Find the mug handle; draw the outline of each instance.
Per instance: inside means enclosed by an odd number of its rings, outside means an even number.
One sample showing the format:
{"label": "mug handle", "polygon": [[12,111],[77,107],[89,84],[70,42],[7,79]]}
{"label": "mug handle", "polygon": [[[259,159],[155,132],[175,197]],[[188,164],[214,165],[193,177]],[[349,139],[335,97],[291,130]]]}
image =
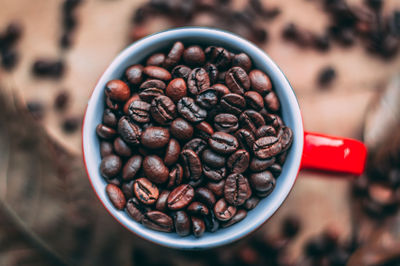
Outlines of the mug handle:
{"label": "mug handle", "polygon": [[301,165],[301,169],[313,169],[352,174],[357,175],[361,175],[364,171],[367,153],[367,147],[361,142],[354,139],[335,137],[317,133],[309,132],[304,132],[304,146]]}

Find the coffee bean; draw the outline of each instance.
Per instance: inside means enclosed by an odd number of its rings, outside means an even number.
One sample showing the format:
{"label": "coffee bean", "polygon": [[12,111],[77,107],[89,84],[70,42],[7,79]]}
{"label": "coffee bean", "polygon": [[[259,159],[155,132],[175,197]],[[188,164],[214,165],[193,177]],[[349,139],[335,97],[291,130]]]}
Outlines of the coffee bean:
{"label": "coffee bean", "polygon": [[204,164],[213,168],[220,168],[225,166],[225,160],[226,162],[225,156],[218,154],[209,149],[205,149],[202,154],[202,157],[201,157]]}
{"label": "coffee bean", "polygon": [[190,234],[191,225],[191,221],[188,215],[183,211],[178,211],[173,214],[174,226],[177,234],[181,236],[186,236]]}
{"label": "coffee bean", "polygon": [[225,167],[223,167],[215,169],[210,167],[206,165],[203,165],[203,174],[209,179],[213,181],[219,181],[225,178],[226,176],[226,172],[227,172]]}
{"label": "coffee bean", "polygon": [[249,72],[252,67],[252,63],[251,60],[248,55],[244,53],[240,53],[240,54],[235,55],[232,60],[232,65],[235,66],[241,67],[243,69],[247,72]]}
{"label": "coffee bean", "polygon": [[119,120],[118,125],[118,132],[121,138],[127,143],[131,145],[135,145],[139,144],[140,140],[141,132],[139,127],[131,122],[129,120],[127,117],[123,117]]}
{"label": "coffee bean", "polygon": [[283,220],[282,229],[282,231],[283,235],[289,238],[292,238],[296,236],[299,231],[301,227],[301,223],[298,217],[294,216],[288,216]]}
{"label": "coffee bean", "polygon": [[274,177],[278,177],[281,173],[282,171],[282,167],[278,164],[274,163],[276,164],[271,165],[268,169],[274,176]]}
{"label": "coffee bean", "polygon": [[148,66],[159,66],[159,67],[163,66],[165,58],[166,58],[164,54],[162,53],[156,53],[152,55],[147,59],[146,64]]}
{"label": "coffee bean", "polygon": [[224,193],[225,179],[223,179],[217,182],[208,182],[206,185],[206,187],[212,191],[217,197],[222,197]]}
{"label": "coffee bean", "polygon": [[180,146],[179,142],[175,139],[171,138],[173,139],[170,139],[166,148],[164,159],[164,161],[165,165],[170,166],[174,164],[178,161],[181,149]]}
{"label": "coffee bean", "polygon": [[114,150],[116,154],[122,157],[130,157],[132,154],[132,152],[130,148],[127,144],[127,143],[123,141],[120,137],[117,137],[114,141]]}
{"label": "coffee bean", "polygon": [[188,142],[183,146],[182,150],[186,150],[187,149],[192,150],[197,154],[201,155],[205,148],[206,148],[207,144],[203,139],[198,138],[194,138]]}
{"label": "coffee bean", "polygon": [[226,201],[230,204],[234,206],[238,206],[243,204],[251,195],[251,189],[248,180],[243,175],[234,173],[228,176],[225,183],[224,190],[224,197]]}
{"label": "coffee bean", "polygon": [[239,119],[240,123],[243,128],[247,129],[253,133],[255,133],[259,127],[260,127],[266,124],[264,119],[262,115],[259,113],[253,110],[249,109],[250,110],[245,110],[239,117]]}
{"label": "coffee bean", "polygon": [[245,101],[246,99],[247,106],[254,110],[259,111],[264,107],[264,100],[262,96],[257,92],[253,91],[247,91],[244,95]]}
{"label": "coffee bean", "polygon": [[213,88],[217,93],[219,97],[221,97],[225,95],[230,93],[230,90],[225,85],[218,83],[216,84],[215,84],[210,88]]}
{"label": "coffee bean", "polygon": [[133,65],[127,68],[125,72],[125,76],[127,81],[132,85],[137,85],[141,83],[143,78],[143,67],[144,66],[136,64],[138,65]]}
{"label": "coffee bean", "polygon": [[140,178],[135,180],[134,185],[134,191],[136,198],[140,200],[143,204],[149,205],[154,204],[157,200],[159,196],[159,191],[157,187],[151,182],[146,178]]}
{"label": "coffee bean", "polygon": [[[56,96],[54,100],[54,106],[57,110],[61,111],[65,110],[68,105],[69,105],[70,99],[70,94],[66,91],[62,90],[64,91],[60,91]],[[105,110],[107,110],[106,108]]]}
{"label": "coffee bean", "polygon": [[247,211],[242,209],[241,209],[237,211],[237,212],[230,220],[226,222],[221,224],[221,227],[224,228],[228,227],[241,221],[247,216]]}
{"label": "coffee bean", "polygon": [[263,137],[257,140],[256,141],[253,146],[253,151],[255,155],[256,156],[261,159],[267,159],[275,156],[280,153],[282,149],[282,145],[278,138],[273,136],[269,136],[267,137]]}
{"label": "coffee bean", "polygon": [[176,165],[172,167],[169,173],[167,188],[171,188],[181,184],[182,183],[183,175],[183,169],[181,165],[180,164],[176,164]]}
{"label": "coffee bean", "polygon": [[218,114],[218,115],[214,117],[214,127],[216,130],[228,133],[235,132],[238,128],[239,127],[238,118],[235,116],[231,114],[225,113],[221,113],[223,114]]}
{"label": "coffee bean", "polygon": [[103,116],[102,120],[104,125],[109,126],[107,127],[115,128],[118,122],[117,116],[109,109],[108,108],[104,110]]}
{"label": "coffee bean", "polygon": [[255,208],[258,204],[260,200],[258,197],[254,196],[251,197],[245,201],[244,205],[243,205],[246,210],[251,210]]}
{"label": "coffee bean", "polygon": [[193,235],[198,238],[200,237],[204,234],[205,230],[205,224],[203,219],[193,216],[191,218],[193,231]]}
{"label": "coffee bean", "polygon": [[291,129],[289,127],[283,126],[280,130],[279,135],[280,133],[280,142],[282,146],[282,148],[281,152],[283,152],[287,150],[291,145],[293,141],[293,133]]}
{"label": "coffee bean", "polygon": [[187,207],[187,210],[190,214],[198,216],[206,216],[209,214],[209,210],[206,205],[200,202],[194,201]]}
{"label": "coffee bean", "polygon": [[112,154],[103,158],[100,165],[100,169],[102,176],[109,179],[117,176],[119,173],[121,169],[122,165],[122,160],[117,156]]}
{"label": "coffee bean", "polygon": [[160,96],[164,96],[164,93],[162,89],[156,88],[147,88],[145,89],[139,93],[139,95],[140,99],[148,103],[152,103],[152,102],[155,98]]}
{"label": "coffee bean", "polygon": [[191,66],[198,66],[204,64],[205,60],[205,55],[203,50],[200,46],[196,45],[192,45],[194,46],[190,46],[184,50],[183,57],[184,62],[188,65]]}
{"label": "coffee bean", "polygon": [[225,78],[225,82],[228,88],[234,93],[236,93],[242,95],[250,88],[250,80],[245,70],[240,67],[233,67],[226,73]]}
{"label": "coffee bean", "polygon": [[128,108],[128,115],[135,121],[139,123],[146,123],[150,121],[150,104],[146,102],[138,100],[137,101],[133,101]]}
{"label": "coffee bean", "polygon": [[240,129],[234,134],[237,139],[239,143],[239,146],[243,149],[250,151],[252,150],[255,140],[253,133],[246,129]]}
{"label": "coffee bean", "polygon": [[274,127],[270,125],[265,125],[257,129],[256,134],[256,138],[260,138],[270,136],[276,136],[276,131]]}
{"label": "coffee bean", "polygon": [[192,180],[194,179],[188,181],[188,184],[194,188],[196,188],[203,185],[204,181],[204,177],[202,175],[199,179],[195,180]]}
{"label": "coffee bean", "polygon": [[[164,62],[164,66],[165,68],[170,69],[176,65],[177,65],[179,61],[180,61],[184,51],[184,46],[182,42],[176,42],[172,47],[167,56]],[[174,73],[174,71],[171,72]]]}
{"label": "coffee bean", "polygon": [[214,107],[218,102],[218,96],[216,90],[212,88],[210,88],[203,91],[199,94],[196,97],[196,103],[202,108],[209,110]]}
{"label": "coffee bean", "polygon": [[218,68],[213,64],[209,63],[205,65],[204,68],[208,74],[210,81],[211,85],[212,84],[216,83],[218,79],[219,73]]}
{"label": "coffee bean", "polygon": [[151,229],[164,232],[172,232],[173,228],[173,222],[171,217],[164,213],[159,211],[148,211],[144,216],[143,221],[142,219],[142,224]]}
{"label": "coffee bean", "polygon": [[237,140],[234,136],[224,132],[215,132],[211,137],[208,142],[208,143],[211,148],[212,149],[218,153],[223,154],[228,154],[232,153],[238,149],[239,144]]}
{"label": "coffee bean", "polygon": [[155,207],[156,210],[164,212],[167,211],[167,199],[170,193],[171,192],[167,190],[163,190],[160,194],[157,200]]}
{"label": "coffee bean", "polygon": [[215,196],[212,191],[205,187],[200,187],[195,190],[195,198],[199,201],[205,204],[210,207],[214,206],[216,200]]}
{"label": "coffee bean", "polygon": [[187,81],[189,92],[193,95],[197,95],[201,92],[209,88],[210,86],[210,80],[208,74],[204,68],[196,68],[191,71],[191,72],[188,77]]}
{"label": "coffee bean", "polygon": [[172,135],[179,140],[184,141],[190,140],[192,138],[194,130],[192,125],[185,120],[181,118],[177,118],[171,123],[170,130]]}
{"label": "coffee bean", "polygon": [[322,68],[318,75],[318,79],[317,81],[320,86],[327,86],[331,84],[336,77],[336,72],[334,68],[330,66],[329,66]]}
{"label": "coffee bean", "polygon": [[177,210],[182,209],[189,205],[194,197],[194,188],[187,184],[183,184],[173,189],[175,190],[172,190],[168,197],[167,201],[167,205],[170,210]]}
{"label": "coffee bean", "polygon": [[224,95],[221,99],[220,103],[223,110],[229,113],[235,114],[238,115],[243,112],[246,106],[245,98],[242,96],[238,94],[233,93],[229,93]]}
{"label": "coffee bean", "polygon": [[170,139],[170,134],[168,130],[168,129],[161,127],[157,127],[153,126],[148,128],[142,133],[141,138],[141,144],[146,147],[152,149],[156,149],[161,148],[167,145]]}
{"label": "coffee bean", "polygon": [[106,126],[102,124],[99,124],[96,128],[96,132],[99,137],[107,140],[112,139],[116,136],[117,132],[112,128]]}
{"label": "coffee bean", "polygon": [[168,96],[172,101],[176,103],[182,98],[187,96],[187,87],[185,82],[183,78],[174,78],[168,85],[165,92],[166,96]]}
{"label": "coffee bean", "polygon": [[166,182],[168,180],[169,170],[165,165],[160,157],[156,155],[149,155],[144,158],[142,165],[145,175],[148,178],[153,182],[157,184],[161,184]]}
{"label": "coffee bean", "polygon": [[64,132],[68,133],[72,133],[76,131],[79,127],[81,123],[81,118],[76,116],[72,116],[70,117],[66,117],[62,124],[62,129],[63,127]]}
{"label": "coffee bean", "polygon": [[276,95],[273,91],[270,91],[264,98],[265,106],[267,109],[268,110],[272,112],[278,112],[280,108],[280,103],[277,96]]}
{"label": "coffee bean", "polygon": [[270,79],[266,74],[259,70],[253,70],[249,73],[249,77],[251,84],[251,88],[255,91],[259,93],[260,95],[264,96],[272,90],[272,84]]}
{"label": "coffee bean", "polygon": [[227,69],[231,62],[232,58],[230,52],[225,49],[221,47],[219,47],[211,46],[206,48],[205,53],[207,58],[209,62],[214,64],[218,67],[217,68],[222,70]]}
{"label": "coffee bean", "polygon": [[280,129],[280,127],[284,125],[283,121],[281,119],[278,115],[273,114],[269,114],[265,116],[265,120],[267,125],[272,125],[276,130]]}
{"label": "coffee bean", "polygon": [[227,169],[232,173],[236,173],[240,174],[245,172],[249,166],[250,159],[250,155],[247,151],[243,149],[239,149],[228,158],[227,163]]}
{"label": "coffee bean", "polygon": [[130,95],[130,90],[127,84],[120,80],[110,80],[106,85],[105,92],[108,97],[112,100],[117,101],[125,101],[129,99]]}
{"label": "coffee bean", "polygon": [[260,172],[265,170],[269,167],[275,163],[275,157],[273,157],[266,159],[260,159],[256,157],[253,157],[251,161],[249,167],[251,171],[256,172]]}
{"label": "coffee bean", "polygon": [[142,165],[143,159],[141,155],[135,155],[133,156],[127,160],[122,170],[122,178],[125,180],[129,180],[133,179],[140,170]]}
{"label": "coffee bean", "polygon": [[[132,94],[130,98],[126,101],[123,107],[123,111],[127,116],[129,112],[129,106],[135,101],[140,101],[141,99],[139,95],[140,94],[135,93],[133,94]],[[147,102],[146,100],[145,102]]]}
{"label": "coffee bean", "polygon": [[120,106],[120,103],[116,101],[111,100],[110,97],[107,96],[106,99],[106,106],[112,110],[116,111],[119,110]]}
{"label": "coffee bean", "polygon": [[271,193],[275,186],[276,181],[271,172],[267,171],[262,171],[264,172],[255,173],[251,174],[249,179],[251,186],[255,189],[257,196],[265,197],[269,195]]}
{"label": "coffee bean", "polygon": [[45,77],[57,79],[61,78],[63,75],[65,70],[65,66],[64,61],[58,59],[44,58],[43,59],[39,59],[35,61],[32,67],[32,71],[35,76],[44,78]]}
{"label": "coffee bean", "polygon": [[155,79],[150,79],[148,80],[147,80],[140,85],[139,90],[143,91],[144,90],[150,88],[155,88],[163,90],[166,88],[166,84],[161,80]]}
{"label": "coffee bean", "polygon": [[115,185],[111,184],[108,184],[106,187],[106,192],[109,199],[116,209],[120,210],[124,209],[126,202],[125,196],[124,195],[120,188]]}
{"label": "coffee bean", "polygon": [[107,156],[108,155],[109,155],[113,154],[113,144],[111,142],[105,141],[101,141],[100,144],[100,150],[101,158],[103,158]]}
{"label": "coffee bean", "polygon": [[186,178],[192,180],[196,180],[200,179],[202,172],[202,164],[200,159],[198,155],[192,150],[186,149],[188,150],[182,150],[181,155],[181,159],[183,164],[184,174]]}
{"label": "coffee bean", "polygon": [[126,206],[126,210],[130,217],[132,217],[135,221],[140,222],[142,222],[145,213],[147,212],[145,207],[141,206],[140,202],[135,198],[130,198],[127,203]]}
{"label": "coffee bean", "polygon": [[105,181],[109,184],[112,184],[118,187],[122,186],[121,185],[121,181],[120,178],[116,177],[108,179],[106,177]]}
{"label": "coffee bean", "polygon": [[166,125],[170,123],[175,119],[177,115],[176,110],[176,106],[172,100],[169,97],[165,96],[157,96],[159,97],[154,98],[151,104],[151,106],[150,110],[152,118],[157,122],[162,125]]}
{"label": "coffee bean", "polygon": [[229,205],[228,204],[224,198],[221,198],[221,199],[217,201],[214,207],[214,213],[217,219],[221,221],[227,221],[231,219],[236,213],[237,211],[236,207]]}
{"label": "coffee bean", "polygon": [[175,67],[174,67],[171,72],[174,79],[177,78],[182,78],[186,81],[189,76],[189,75],[192,70],[192,69],[184,65],[179,65]]}
{"label": "coffee bean", "polygon": [[197,136],[205,140],[206,142],[210,138],[213,133],[214,135],[214,131],[211,125],[208,123],[204,121],[201,122],[194,127],[198,130],[196,132],[196,136]]}
{"label": "coffee bean", "polygon": [[186,97],[184,97],[178,101],[177,107],[179,114],[188,121],[193,123],[197,123],[203,121],[207,116],[207,111],[201,108],[196,104],[192,98]]}
{"label": "coffee bean", "polygon": [[164,81],[169,81],[172,77],[170,73],[164,68],[156,66],[147,66],[143,68],[143,73],[151,79],[158,79]]}

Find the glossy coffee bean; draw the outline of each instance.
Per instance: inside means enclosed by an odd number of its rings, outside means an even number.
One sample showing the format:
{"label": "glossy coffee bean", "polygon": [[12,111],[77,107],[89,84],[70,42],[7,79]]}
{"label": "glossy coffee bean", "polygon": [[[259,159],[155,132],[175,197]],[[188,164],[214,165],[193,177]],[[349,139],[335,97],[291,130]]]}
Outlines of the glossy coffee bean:
{"label": "glossy coffee bean", "polygon": [[225,167],[217,168],[213,168],[204,164],[203,165],[203,173],[205,177],[212,181],[219,181],[225,178],[226,177],[227,171]]}
{"label": "glossy coffee bean", "polygon": [[217,182],[208,182],[206,185],[206,187],[210,190],[218,197],[222,197],[224,193],[225,179],[223,179]]}
{"label": "glossy coffee bean", "polygon": [[211,137],[208,142],[209,146],[216,152],[222,154],[230,154],[237,150],[239,144],[237,140],[234,136],[224,132],[215,132]]}
{"label": "glossy coffee bean", "polygon": [[132,155],[132,151],[125,141],[124,141],[119,137],[117,137],[114,141],[113,145],[115,153],[120,156],[125,157],[129,157]]}
{"label": "glossy coffee bean", "polygon": [[130,198],[127,202],[126,206],[126,210],[129,216],[133,218],[135,221],[140,222],[143,220],[144,216],[144,215],[147,211],[145,207],[141,205],[141,203],[135,198]]}
{"label": "glossy coffee bean", "polygon": [[182,150],[181,155],[182,164],[184,171],[184,175],[187,179],[192,180],[196,180],[200,179],[202,172],[202,165],[201,161],[199,157],[194,151],[190,150],[186,149],[188,150]]}
{"label": "glossy coffee bean", "polygon": [[118,122],[117,116],[109,109],[107,109],[109,108],[105,109],[103,114],[103,118],[102,120],[104,125],[113,128],[115,128]]}
{"label": "glossy coffee bean", "polygon": [[276,131],[274,127],[270,125],[266,125],[259,127],[255,133],[256,139],[269,136],[275,136],[277,135]]}
{"label": "glossy coffee bean", "polygon": [[264,197],[270,194],[274,188],[276,183],[275,179],[270,171],[262,171],[264,172],[254,173],[250,175],[249,181],[251,185],[255,190],[257,195],[259,196],[263,196]]}
{"label": "glossy coffee bean", "polygon": [[151,104],[150,112],[153,119],[158,123],[162,125],[166,125],[171,123],[176,117],[177,116],[176,107],[175,103],[168,97],[166,96],[159,96],[155,98],[154,98]]}
{"label": "glossy coffee bean", "polygon": [[128,84],[136,85],[140,84],[142,82],[143,76],[143,66],[141,65],[133,65],[126,69],[125,74],[126,80],[130,83]]}
{"label": "glossy coffee bean", "polygon": [[200,218],[193,216],[191,217],[192,225],[193,235],[198,238],[202,236],[204,233],[206,228],[205,225],[204,220]]}
{"label": "glossy coffee bean", "polygon": [[164,212],[167,211],[167,199],[169,195],[170,191],[166,190],[163,190],[160,194],[156,202],[155,208],[156,210]]}
{"label": "glossy coffee bean", "polygon": [[257,92],[253,91],[247,91],[244,95],[245,100],[248,107],[257,111],[259,111],[264,108],[264,100],[262,96]]}
{"label": "glossy coffee bean", "polygon": [[182,211],[178,211],[173,214],[173,216],[174,226],[177,234],[181,236],[186,236],[190,234],[191,230],[191,221],[189,217],[186,212]]}
{"label": "glossy coffee bean", "polygon": [[231,92],[236,93],[242,95],[250,88],[250,80],[245,70],[240,67],[231,67],[233,68],[229,69],[225,75],[225,82],[227,86],[230,90]]}
{"label": "glossy coffee bean", "polygon": [[259,139],[254,143],[253,148],[254,155],[261,159],[267,159],[275,156],[281,152],[282,148],[282,147],[281,143],[277,137],[271,136],[267,136],[269,137],[263,137]]}
{"label": "glossy coffee bean", "polygon": [[240,54],[236,54],[232,59],[232,65],[235,66],[241,67],[243,69],[247,72],[249,72],[252,67],[252,63],[251,60],[247,54],[243,53],[238,53]]}
{"label": "glossy coffee bean", "polygon": [[232,57],[228,50],[225,49],[221,47],[220,47],[211,46],[206,48],[205,52],[207,60],[211,63],[215,64],[216,65],[218,69],[223,70],[228,68],[231,62],[232,58]]}
{"label": "glossy coffee bean", "polygon": [[246,106],[246,102],[244,97],[238,94],[234,93],[229,93],[227,94],[226,94],[222,97],[220,102],[222,109],[226,112],[238,115],[242,113]]}
{"label": "glossy coffee bean", "polygon": [[218,97],[216,89],[210,88],[203,91],[196,96],[196,102],[200,107],[205,109],[208,110],[215,107],[215,106],[218,102]]}
{"label": "glossy coffee bean", "polygon": [[205,187],[200,187],[195,190],[195,199],[205,204],[210,207],[214,206],[216,200],[215,196],[212,191]]}
{"label": "glossy coffee bean", "polygon": [[218,79],[219,73],[218,68],[213,64],[209,63],[205,65],[204,68],[208,74],[210,80],[210,84],[214,84],[216,83]]}
{"label": "glossy coffee bean", "polygon": [[139,123],[146,123],[150,121],[150,104],[144,101],[138,100],[137,101],[133,101],[128,108],[128,115],[135,121]]}
{"label": "glossy coffee bean", "polygon": [[167,199],[167,205],[170,210],[177,210],[182,209],[189,205],[192,201],[194,197],[194,188],[187,184],[183,184],[173,189],[175,190],[172,190]]}
{"label": "glossy coffee bean", "polygon": [[192,215],[199,216],[206,216],[209,214],[209,210],[206,205],[200,202],[196,201],[194,201],[187,207],[187,211]]}
{"label": "glossy coffee bean", "polygon": [[208,74],[204,68],[196,68],[191,71],[191,72],[188,77],[187,82],[189,92],[193,95],[197,95],[201,92],[209,88],[210,86],[210,82]]}
{"label": "glossy coffee bean", "polygon": [[211,89],[212,87],[217,93],[219,97],[221,97],[225,95],[230,93],[230,90],[225,85],[218,83],[213,85],[212,85]]}
{"label": "glossy coffee bean", "polygon": [[118,125],[118,133],[123,140],[130,145],[138,145],[140,142],[141,131],[139,127],[135,124],[130,121],[127,117],[123,117],[119,120]]}
{"label": "glossy coffee bean", "polygon": [[178,113],[186,120],[192,123],[198,123],[204,120],[207,116],[207,111],[204,109],[198,106],[192,98],[186,97],[182,97],[184,98],[180,99],[177,105]]}
{"label": "glossy coffee bean", "polygon": [[196,188],[202,186],[204,182],[204,178],[202,175],[199,179],[195,180],[192,180],[194,179],[188,181],[188,184],[192,186],[194,188]]}
{"label": "glossy coffee bean", "polygon": [[170,134],[167,128],[153,126],[148,128],[142,133],[141,138],[141,144],[146,147],[152,149],[156,149],[161,148],[167,145],[170,139]]}
{"label": "glossy coffee bean", "polygon": [[243,149],[239,149],[228,158],[227,163],[227,168],[230,173],[236,173],[240,174],[245,172],[248,169],[250,161],[250,155],[248,151]]}
{"label": "glossy coffee bean", "polygon": [[140,85],[139,90],[142,91],[149,88],[155,88],[163,90],[166,88],[166,84],[162,80],[156,79],[150,79],[144,82]]}
{"label": "glossy coffee bean", "polygon": [[187,65],[192,66],[196,66],[203,65],[205,61],[205,55],[203,50],[200,46],[196,45],[192,45],[185,49],[183,55],[183,60]]}
{"label": "glossy coffee bean", "polygon": [[125,180],[129,180],[133,179],[136,175],[141,169],[143,158],[141,155],[134,155],[126,161],[122,170],[122,178]]}
{"label": "glossy coffee bean", "polygon": [[210,214],[208,216],[204,217],[204,221],[206,228],[207,231],[212,232],[216,232],[219,228],[220,224],[213,211],[210,211]]}
{"label": "glossy coffee bean", "polygon": [[151,229],[164,232],[172,232],[173,228],[173,222],[171,217],[164,213],[159,211],[148,211],[144,216],[143,221],[142,219],[142,224]]}
{"label": "glossy coffee bean", "polygon": [[179,60],[180,61],[184,51],[184,47],[183,43],[178,41],[179,42],[174,43],[174,44],[171,49],[167,55],[166,59],[165,57],[164,66],[165,68],[170,69],[178,64]]}
{"label": "glossy coffee bean", "polygon": [[109,155],[113,154],[113,144],[111,142],[105,141],[101,141],[100,144],[100,150],[101,158],[103,158]]}
{"label": "glossy coffee bean", "polygon": [[226,159],[225,156],[219,154],[209,149],[205,149],[202,154],[201,158],[203,163],[212,168],[221,168],[225,166]]}
{"label": "glossy coffee bean", "polygon": [[159,191],[157,187],[150,181],[146,178],[140,178],[135,180],[133,187],[134,189],[134,193],[137,199],[143,203],[147,205],[151,205],[155,203],[158,200],[159,196]]}
{"label": "glossy coffee bean", "polygon": [[234,206],[238,206],[243,204],[251,195],[251,189],[248,180],[243,175],[239,174],[232,174],[227,177],[227,178],[225,182],[224,191],[224,197],[226,201],[230,204]]}
{"label": "glossy coffee bean", "polygon": [[117,186],[112,184],[108,184],[106,187],[106,192],[108,197],[113,205],[116,209],[120,210],[124,209],[126,202],[125,196],[124,195],[120,188]]}
{"label": "glossy coffee bean", "polygon": [[144,89],[138,94],[140,99],[145,102],[150,103],[152,103],[153,99],[160,96],[164,96],[164,92],[162,89],[156,88],[147,88],[145,89]]}
{"label": "glossy coffee bean", "polygon": [[133,94],[132,94],[130,98],[126,101],[123,107],[123,111],[127,116],[128,114],[129,110],[129,106],[133,103],[132,102],[141,100],[140,96],[138,95],[140,94],[135,93]]}
{"label": "glossy coffee bean", "polygon": [[253,133],[254,133],[258,130],[257,129],[266,124],[264,119],[262,115],[255,111],[250,109],[247,110],[246,110],[240,115],[239,119],[240,123],[243,128],[247,129]]}
{"label": "glossy coffee bean", "polygon": [[251,210],[255,208],[258,204],[260,200],[258,197],[254,196],[251,197],[245,201],[244,205],[243,205],[246,210]]}
{"label": "glossy coffee bean", "polygon": [[229,205],[224,198],[221,198],[221,199],[217,201],[214,207],[214,213],[217,219],[221,221],[227,221],[229,220],[235,215],[237,211],[236,207]]}
{"label": "glossy coffee bean", "polygon": [[239,129],[234,135],[237,139],[239,143],[240,148],[244,149],[248,151],[252,151],[255,140],[255,138],[252,132],[246,129]]}
{"label": "glossy coffee bean", "polygon": [[106,85],[105,92],[108,97],[112,100],[121,102],[124,101],[128,100],[130,96],[130,90],[128,85],[122,81],[120,80],[110,80]]}
{"label": "glossy coffee bean", "polygon": [[267,109],[268,110],[272,112],[278,112],[280,109],[280,103],[278,98],[274,92],[272,91],[271,90],[264,98],[265,106]]}
{"label": "glossy coffee bean", "polygon": [[273,176],[276,178],[280,176],[278,175],[280,175],[282,171],[282,167],[278,164],[276,163],[272,165],[267,169],[273,174]]}
{"label": "glossy coffee bean", "polygon": [[256,157],[253,157],[250,163],[249,167],[251,171],[256,172],[260,172],[265,170],[275,163],[275,157],[273,157],[266,159],[260,159]]}
{"label": "glossy coffee bean", "polygon": [[116,111],[119,110],[120,106],[121,106],[121,102],[113,101],[115,100],[109,99],[111,98],[107,96],[105,102],[106,102],[106,106],[112,110]]}
{"label": "glossy coffee bean", "polygon": [[144,66],[143,72],[145,75],[151,79],[158,79],[164,81],[169,81],[172,77],[170,73],[164,68],[156,66],[146,66],[145,68]]}
{"label": "glossy coffee bean", "polygon": [[269,93],[272,89],[272,85],[271,81],[267,75],[261,71],[259,70],[253,70],[249,73],[249,77],[251,84],[251,89],[259,93],[260,95],[264,96]]}
{"label": "glossy coffee bean", "polygon": [[116,135],[117,132],[112,128],[109,127],[102,124],[99,124],[96,128],[96,132],[99,137],[106,140],[113,139]]}
{"label": "glossy coffee bean", "polygon": [[168,85],[165,92],[166,96],[167,96],[175,103],[176,103],[182,98],[187,96],[187,88],[186,83],[183,78],[174,78]]}
{"label": "glossy coffee bean", "polygon": [[184,141],[190,140],[192,138],[194,130],[192,125],[188,122],[185,120],[181,118],[176,118],[172,123],[171,122],[170,131],[172,135],[173,136],[179,140]]}
{"label": "glossy coffee bean", "polygon": [[164,160],[165,165],[170,166],[174,164],[178,161],[181,150],[179,142],[175,139],[171,138],[173,139],[170,139],[166,147],[165,153]]}
{"label": "glossy coffee bean", "polygon": [[246,218],[247,214],[247,211],[243,209],[241,209],[236,212],[236,214],[230,220],[226,222],[221,224],[221,227],[224,228],[231,226],[241,221]]}
{"label": "glossy coffee bean", "polygon": [[196,136],[197,136],[205,140],[206,142],[210,138],[213,133],[214,135],[214,131],[211,125],[208,123],[204,121],[201,122],[195,126],[196,130]]}
{"label": "glossy coffee bean", "polygon": [[181,78],[185,80],[189,77],[189,75],[192,70],[192,69],[184,65],[179,65],[175,67],[174,67],[171,72],[173,78]]}
{"label": "glossy coffee bean", "polygon": [[166,58],[164,54],[162,53],[156,53],[152,55],[147,59],[146,64],[148,66],[163,66],[165,58]]}
{"label": "glossy coffee bean", "polygon": [[105,180],[108,184],[112,184],[119,187],[121,186],[121,180],[117,177],[113,177],[115,178],[105,179]]}
{"label": "glossy coffee bean", "polygon": [[145,175],[151,181],[157,184],[161,184],[166,182],[168,180],[169,170],[165,165],[160,157],[156,155],[149,155],[144,158],[142,165]]}
{"label": "glossy coffee bean", "polygon": [[288,127],[284,126],[282,127],[281,128],[279,133],[280,137],[280,140],[279,140],[282,146],[281,152],[288,150],[288,149],[291,145],[293,141],[293,133],[291,129]]}
{"label": "glossy coffee bean", "polygon": [[183,179],[183,169],[181,165],[179,164],[175,164],[170,170],[168,179],[167,188],[172,188],[177,186],[181,184]]}
{"label": "glossy coffee bean", "polygon": [[192,150],[197,154],[201,155],[205,148],[206,148],[207,144],[208,143],[204,140],[200,138],[195,138],[189,141],[183,146],[182,150],[183,150],[187,149]]}
{"label": "glossy coffee bean", "polygon": [[214,117],[214,128],[218,131],[229,133],[235,132],[238,128],[239,127],[238,118],[234,115],[226,113],[221,113],[223,114],[218,114],[218,115]]}
{"label": "glossy coffee bean", "polygon": [[122,165],[122,161],[120,157],[116,155],[111,154],[103,158],[100,165],[100,169],[102,176],[109,179],[117,176],[119,173],[121,169]]}

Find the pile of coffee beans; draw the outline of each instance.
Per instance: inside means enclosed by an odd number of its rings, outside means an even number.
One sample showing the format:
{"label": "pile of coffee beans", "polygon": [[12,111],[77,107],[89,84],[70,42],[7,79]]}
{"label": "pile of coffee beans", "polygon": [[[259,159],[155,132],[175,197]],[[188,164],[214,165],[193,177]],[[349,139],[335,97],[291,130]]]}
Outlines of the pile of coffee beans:
{"label": "pile of coffee beans", "polygon": [[272,192],[293,139],[292,130],[285,126],[280,116],[280,103],[268,75],[253,67],[251,59],[244,53],[235,54],[222,47],[202,47],[198,45],[185,45],[178,41],[167,51],[161,51],[148,57],[144,65],[138,64],[128,67],[120,80],[110,80],[105,87],[105,109],[102,123],[97,126],[96,131],[101,140],[100,149],[102,160],[99,171],[108,183],[106,191],[115,208],[126,211],[133,219],[152,229],[167,232],[176,231],[181,237],[192,233],[198,238],[207,230],[213,232],[220,228],[228,227],[244,219],[248,211],[254,208],[262,197],[266,197]]}

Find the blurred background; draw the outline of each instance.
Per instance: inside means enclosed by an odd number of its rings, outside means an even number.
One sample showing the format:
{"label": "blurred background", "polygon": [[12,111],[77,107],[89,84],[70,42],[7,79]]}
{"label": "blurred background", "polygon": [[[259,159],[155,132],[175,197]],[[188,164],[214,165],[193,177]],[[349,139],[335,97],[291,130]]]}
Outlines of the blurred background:
{"label": "blurred background", "polygon": [[[400,188],[400,58],[400,1],[395,0],[154,0],[0,0],[0,170],[0,265],[336,265],[400,265]],[[89,184],[82,161],[80,128],[86,104],[97,80],[118,52],[137,39],[162,30],[189,25],[209,26],[232,31],[254,42],[268,53],[288,77],[298,97],[306,130],[363,140],[370,147],[366,172],[359,180],[348,176],[302,171],[290,195],[275,215],[261,228],[243,240],[228,246],[200,252],[177,251],[161,247],[140,239],[123,228],[104,210]]]}

